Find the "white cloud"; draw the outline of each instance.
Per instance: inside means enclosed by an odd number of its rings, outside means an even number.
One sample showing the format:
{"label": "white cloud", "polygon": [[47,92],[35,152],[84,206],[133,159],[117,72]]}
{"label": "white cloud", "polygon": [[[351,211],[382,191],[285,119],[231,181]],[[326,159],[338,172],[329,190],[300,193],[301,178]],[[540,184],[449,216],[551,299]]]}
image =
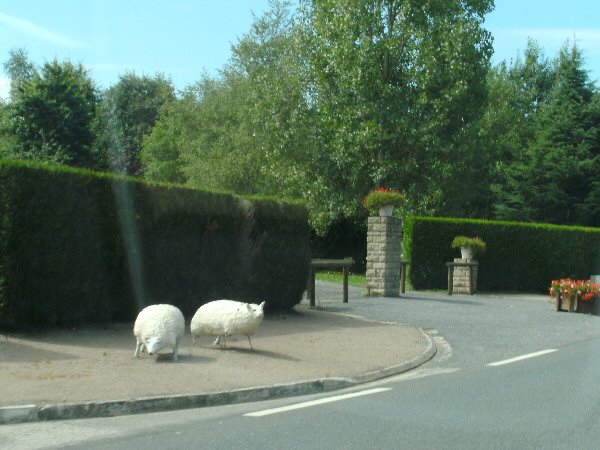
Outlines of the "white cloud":
{"label": "white cloud", "polygon": [[8,78],[4,77],[0,77],[0,99],[5,100],[9,98],[10,85],[10,81]]}
{"label": "white cloud", "polygon": [[49,41],[61,46],[71,48],[81,48],[85,47],[85,44],[74,40],[60,34],[37,25],[29,21],[8,15],[0,12],[0,23],[3,23],[14,29],[45,41]]}

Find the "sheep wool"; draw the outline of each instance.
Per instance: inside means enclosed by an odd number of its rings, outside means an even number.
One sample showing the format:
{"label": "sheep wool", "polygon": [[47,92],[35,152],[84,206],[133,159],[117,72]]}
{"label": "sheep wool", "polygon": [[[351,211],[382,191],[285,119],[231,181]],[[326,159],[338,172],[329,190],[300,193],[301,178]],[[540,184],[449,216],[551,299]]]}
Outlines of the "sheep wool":
{"label": "sheep wool", "polygon": [[217,300],[208,303],[200,307],[192,318],[190,327],[194,342],[197,336],[218,336],[213,345],[221,344],[221,347],[225,347],[225,337],[235,335],[246,335],[249,341],[251,349],[253,349],[250,336],[254,334],[263,320],[265,301],[259,305],[231,300]]}
{"label": "sheep wool", "polygon": [[155,304],[144,308],[138,315],[135,322],[133,332],[137,340],[134,357],[137,358],[140,352],[145,350],[150,354],[154,354],[165,348],[173,348],[173,360],[178,360],[178,349],[185,331],[185,320],[183,314],[177,307],[167,304]]}

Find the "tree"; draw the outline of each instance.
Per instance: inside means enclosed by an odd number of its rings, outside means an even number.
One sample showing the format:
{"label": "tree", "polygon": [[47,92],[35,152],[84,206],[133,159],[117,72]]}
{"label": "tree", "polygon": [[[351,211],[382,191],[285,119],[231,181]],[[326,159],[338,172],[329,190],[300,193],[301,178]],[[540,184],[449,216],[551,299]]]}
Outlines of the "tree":
{"label": "tree", "polygon": [[198,127],[195,115],[197,101],[191,89],[186,89],[181,98],[165,104],[161,108],[158,119],[150,132],[143,139],[140,159],[145,169],[144,176],[151,180],[163,182],[186,183],[186,178],[183,171],[183,163],[181,157],[181,148],[188,142],[194,142],[191,136]]}
{"label": "tree", "polygon": [[[491,36],[480,27],[485,13],[491,8],[492,1],[436,1],[425,4],[415,1],[323,0],[302,3],[300,9],[290,13],[288,3],[273,2],[270,12],[255,21],[250,31],[232,48],[233,56],[218,78],[206,77],[191,89],[189,99],[166,111],[144,146],[147,164],[157,168],[154,174],[182,174],[187,183],[206,188],[231,190],[242,193],[285,195],[304,198],[309,208],[313,225],[321,231],[342,218],[364,218],[359,200],[372,188],[381,184],[407,191],[412,202],[409,208],[423,212],[452,211],[474,214],[469,196],[486,188],[487,177],[480,174],[491,160],[473,141],[486,101],[486,79],[491,51]],[[175,121],[190,114],[195,117],[193,130],[180,128]],[[479,182],[477,188],[456,182],[456,177]],[[167,153],[178,159],[173,165],[160,157]]]}
{"label": "tree", "polygon": [[9,125],[11,113],[10,108],[4,101],[0,100],[0,159],[17,159],[18,155],[16,151],[16,144],[14,136],[11,132]]}
{"label": "tree", "polygon": [[252,133],[249,129],[250,112],[247,108],[249,92],[247,78],[228,76],[224,79],[216,80],[206,77],[195,86],[197,97],[200,101],[197,110],[198,128],[195,132],[195,139],[191,145],[182,146],[182,158],[185,162],[185,173],[189,184],[196,187],[234,192],[242,194],[254,194],[261,193],[258,186],[265,163],[263,154],[256,148]]}
{"label": "tree", "polygon": [[107,90],[102,97],[101,107],[104,145],[106,146],[111,170],[135,176],[142,176],[144,171],[140,157],[144,137],[149,134],[159,117],[159,111],[164,104],[174,101],[175,97],[174,89],[171,81],[159,74],[154,77],[139,76],[134,73],[128,73],[121,76],[118,83]]}
{"label": "tree", "polygon": [[553,85],[554,71],[552,63],[544,55],[538,44],[530,39],[523,59],[519,58],[509,64],[503,62],[489,71],[487,80],[488,102],[484,114],[479,122],[477,135],[472,137],[474,145],[486,150],[479,153],[488,159],[480,166],[489,168],[483,175],[490,183],[487,190],[483,186],[473,193],[473,198],[480,198],[482,202],[487,202],[488,214],[481,217],[494,217],[507,207],[506,203],[498,201],[498,192],[502,191],[503,187],[517,181],[508,179],[507,170],[522,159],[524,151],[535,138],[535,119],[538,111],[546,101],[549,92]]}
{"label": "tree", "polygon": [[232,47],[232,58],[217,77],[204,76],[200,81],[187,89],[181,99],[163,108],[159,122],[144,142],[143,159],[148,168],[147,176],[155,179],[175,181],[183,179],[189,184],[201,188],[231,191],[239,193],[300,197],[305,190],[306,163],[308,149],[312,150],[310,114],[303,88],[301,55],[296,47],[299,43],[287,3],[273,2],[271,11],[254,21],[251,30]]}
{"label": "tree", "polygon": [[431,212],[452,210],[464,212],[464,207],[451,206],[464,200],[464,196],[452,195],[447,189],[457,189],[457,177],[481,169],[461,162],[472,160],[477,149],[467,143],[475,132],[474,125],[483,112],[486,99],[486,75],[492,50],[490,34],[481,27],[484,15],[492,9],[493,1],[438,1],[426,2],[390,0],[316,0],[302,2],[303,29],[306,39],[307,59],[310,69],[309,97],[318,116],[320,147],[327,150],[318,155],[322,183],[326,198],[333,202],[323,214],[331,219],[334,214],[355,215],[359,210],[361,197],[374,186],[383,185],[407,190],[411,209]]}
{"label": "tree", "polygon": [[14,49],[9,51],[9,59],[4,65],[4,70],[10,78],[10,98],[13,102],[16,100],[22,83],[32,80],[37,73],[37,69],[33,63],[29,61],[26,50],[22,49]]}
{"label": "tree", "polygon": [[600,103],[597,99],[598,93],[583,67],[583,57],[576,45],[569,47],[566,43],[554,63],[554,82],[545,99],[534,118],[535,136],[523,155],[509,168],[507,184],[501,195],[502,202],[497,215],[502,218],[570,224],[594,225],[600,214],[597,188],[600,184],[599,168]]}
{"label": "tree", "polygon": [[205,189],[251,194],[256,193],[255,184],[259,165],[249,164],[249,160],[253,155],[246,146],[250,138],[239,131],[242,120],[245,90],[237,88],[233,81],[215,80],[206,76],[203,80],[187,88],[181,99],[164,107],[160,119],[150,134],[144,141],[142,159],[148,168],[146,176],[153,179],[163,181],[183,181],[193,186]]}
{"label": "tree", "polygon": [[75,166],[92,168],[96,166],[100,159],[94,148],[95,137],[92,126],[95,117],[98,100],[95,85],[82,65],[76,66],[69,62],[60,63],[56,60],[44,64],[39,74],[35,73],[30,80],[22,80],[18,86],[18,93],[10,106],[11,112],[8,127],[15,140],[19,157],[25,159],[60,162]]}

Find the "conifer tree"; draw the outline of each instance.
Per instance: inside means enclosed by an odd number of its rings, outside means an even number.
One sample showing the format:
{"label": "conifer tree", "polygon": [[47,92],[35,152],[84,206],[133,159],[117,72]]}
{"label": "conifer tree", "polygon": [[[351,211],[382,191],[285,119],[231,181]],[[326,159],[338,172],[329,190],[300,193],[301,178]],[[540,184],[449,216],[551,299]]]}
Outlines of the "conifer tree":
{"label": "conifer tree", "polygon": [[580,224],[589,225],[599,213],[594,213],[594,198],[598,197],[600,178],[598,170],[598,121],[600,117],[596,90],[583,66],[584,62],[581,52],[576,45],[569,46],[565,44],[554,64],[554,80],[545,102],[540,105],[534,121],[535,137],[522,156],[509,168],[507,184],[502,196],[503,203],[498,211],[500,218],[567,224]]}

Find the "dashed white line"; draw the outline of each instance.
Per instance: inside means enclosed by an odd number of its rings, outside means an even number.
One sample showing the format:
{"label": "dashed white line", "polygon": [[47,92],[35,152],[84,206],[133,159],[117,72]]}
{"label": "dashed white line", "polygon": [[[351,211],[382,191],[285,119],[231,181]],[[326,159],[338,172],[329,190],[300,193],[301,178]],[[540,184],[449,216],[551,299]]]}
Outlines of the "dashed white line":
{"label": "dashed white line", "polygon": [[315,406],[362,396],[370,395],[390,390],[393,388],[376,388],[347,394],[339,395],[290,405],[281,407],[263,410],[244,414],[244,416],[251,417],[260,417],[285,412]]}
{"label": "dashed white line", "polygon": [[492,367],[504,365],[516,362],[523,360],[540,356],[558,351],[558,349],[548,349],[536,352],[527,354],[504,360],[493,362],[486,365],[490,366],[494,366]]}

